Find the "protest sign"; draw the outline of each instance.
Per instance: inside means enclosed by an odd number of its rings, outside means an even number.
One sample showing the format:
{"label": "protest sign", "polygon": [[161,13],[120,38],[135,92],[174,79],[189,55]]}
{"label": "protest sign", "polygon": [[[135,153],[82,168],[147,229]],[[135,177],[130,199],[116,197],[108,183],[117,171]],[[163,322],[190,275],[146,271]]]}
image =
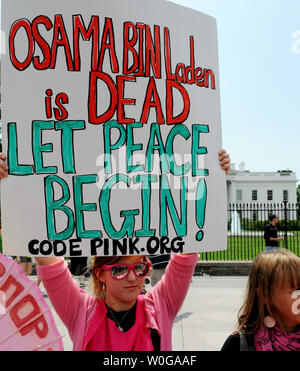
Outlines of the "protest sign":
{"label": "protest sign", "polygon": [[225,176],[218,163],[218,152],[221,148],[221,124],[216,20],[210,16],[161,0],[149,2],[139,0],[100,2],[95,0],[79,1],[3,0],[2,5],[2,26],[5,34],[7,52],[2,59],[2,129],[10,176],[2,182],[3,251],[10,255],[71,256],[158,254],[220,250],[226,249],[226,195]]}

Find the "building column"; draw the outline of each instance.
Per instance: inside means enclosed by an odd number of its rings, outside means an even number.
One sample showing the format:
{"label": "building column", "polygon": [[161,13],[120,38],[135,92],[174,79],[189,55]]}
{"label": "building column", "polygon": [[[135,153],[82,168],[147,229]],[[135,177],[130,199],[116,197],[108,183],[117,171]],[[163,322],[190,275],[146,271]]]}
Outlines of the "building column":
{"label": "building column", "polygon": [[237,202],[236,197],[236,183],[235,181],[231,181],[229,189],[229,198],[228,203],[235,204]]}

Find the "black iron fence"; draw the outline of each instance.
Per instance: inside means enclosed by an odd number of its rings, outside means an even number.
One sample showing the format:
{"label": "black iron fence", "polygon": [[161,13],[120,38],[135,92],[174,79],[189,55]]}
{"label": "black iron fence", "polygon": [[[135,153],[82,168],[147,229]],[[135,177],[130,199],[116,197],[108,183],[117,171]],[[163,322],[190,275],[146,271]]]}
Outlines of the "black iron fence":
{"label": "black iron fence", "polygon": [[[228,261],[251,261],[261,252],[265,250],[264,231],[264,227],[269,221],[269,216],[273,214],[278,215],[279,221],[277,225],[278,235],[284,237],[284,241],[280,242],[280,247],[284,247],[300,257],[300,203],[290,203],[283,201],[282,203],[270,204],[272,203],[262,204],[244,204],[240,203],[236,204],[230,204],[227,211],[228,223],[227,250],[221,251],[208,252],[200,254],[200,260],[204,260],[213,261],[217,260]],[[0,236],[0,253],[1,251],[1,234]]]}
{"label": "black iron fence", "polygon": [[257,203],[249,204],[229,204],[228,211],[228,226],[227,249],[228,250],[224,251],[201,253],[201,260],[219,260],[242,261],[252,261],[258,253],[265,250],[264,229],[265,225],[269,222],[269,216],[273,214],[278,215],[280,221],[276,224],[278,231],[278,236],[285,238],[280,243],[280,247],[286,248],[300,257],[300,204],[288,203],[286,200],[281,203],[271,204],[272,203],[261,204]]}

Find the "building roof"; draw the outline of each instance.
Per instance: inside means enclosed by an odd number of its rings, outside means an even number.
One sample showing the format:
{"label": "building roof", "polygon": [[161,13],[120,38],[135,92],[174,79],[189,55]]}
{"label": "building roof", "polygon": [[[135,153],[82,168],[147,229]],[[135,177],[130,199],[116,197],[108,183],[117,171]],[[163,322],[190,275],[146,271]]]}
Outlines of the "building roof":
{"label": "building roof", "polygon": [[226,178],[228,181],[249,182],[269,182],[292,183],[296,183],[298,180],[295,173],[289,170],[285,170],[274,172],[256,172],[244,171],[234,170],[232,168]]}

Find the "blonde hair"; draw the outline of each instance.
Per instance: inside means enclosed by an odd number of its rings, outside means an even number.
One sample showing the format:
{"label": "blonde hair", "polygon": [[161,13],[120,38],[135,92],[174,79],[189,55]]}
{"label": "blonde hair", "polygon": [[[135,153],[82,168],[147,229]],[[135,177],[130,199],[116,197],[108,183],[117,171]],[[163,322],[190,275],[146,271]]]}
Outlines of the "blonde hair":
{"label": "blonde hair", "polygon": [[245,299],[243,304],[238,313],[238,331],[244,330],[245,334],[255,334],[264,323],[264,317],[268,315],[272,316],[281,328],[280,318],[277,318],[272,306],[272,298],[275,286],[280,287],[289,287],[296,289],[300,287],[300,258],[286,249],[280,249],[276,251],[260,253],[256,258],[253,264],[248,280]]}
{"label": "blonde hair", "polygon": [[[101,299],[105,299],[106,295],[106,289],[104,285],[98,278],[96,274],[96,270],[100,268],[104,265],[109,265],[118,264],[118,262],[125,256],[112,256],[106,257],[100,256],[102,257],[92,257],[90,261],[90,265],[92,278],[92,287],[93,293],[96,297]],[[144,261],[149,261],[148,257],[145,255],[143,255]]]}

